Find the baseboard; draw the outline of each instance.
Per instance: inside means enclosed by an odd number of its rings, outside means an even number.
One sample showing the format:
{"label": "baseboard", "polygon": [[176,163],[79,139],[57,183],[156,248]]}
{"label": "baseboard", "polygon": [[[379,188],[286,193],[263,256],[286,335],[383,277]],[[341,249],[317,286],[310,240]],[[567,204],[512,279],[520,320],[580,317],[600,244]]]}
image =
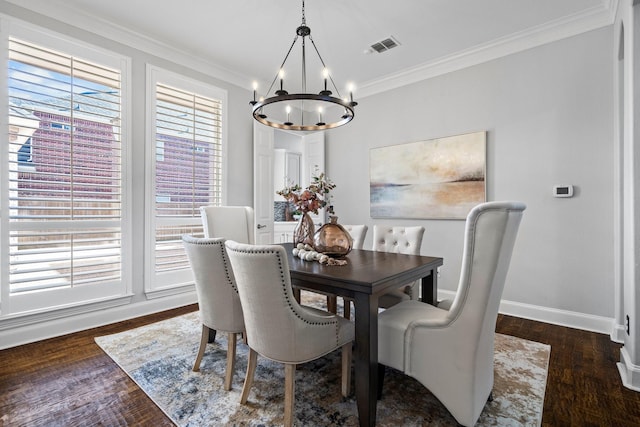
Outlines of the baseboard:
{"label": "baseboard", "polygon": [[[614,326],[614,319],[610,318],[569,311],[550,308],[505,300],[501,300],[499,311],[502,314],[573,328],[594,332],[607,334],[613,337],[615,331]],[[454,291],[438,290],[439,299],[452,299],[455,295]]]}
{"label": "baseboard", "polygon": [[624,337],[626,333],[626,331],[624,325],[616,325],[614,320],[614,325],[612,329],[611,338],[612,341],[620,344],[624,344]]}
{"label": "baseboard", "polygon": [[622,382],[625,387],[635,391],[640,391],[640,366],[631,363],[629,355],[625,347],[621,347],[620,353],[621,361],[616,364],[618,368]]}
{"label": "baseboard", "polygon": [[79,314],[72,314],[38,322],[31,322],[0,331],[0,350],[59,336],[109,324],[187,305],[198,302],[195,290],[162,298],[151,299],[110,308],[90,311]]}

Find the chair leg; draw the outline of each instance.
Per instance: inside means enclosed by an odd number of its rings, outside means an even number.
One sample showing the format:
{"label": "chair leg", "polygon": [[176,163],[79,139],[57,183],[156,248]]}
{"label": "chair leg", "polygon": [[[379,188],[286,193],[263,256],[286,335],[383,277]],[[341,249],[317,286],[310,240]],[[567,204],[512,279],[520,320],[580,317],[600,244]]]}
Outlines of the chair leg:
{"label": "chair leg", "polygon": [[232,381],[234,373],[235,367],[236,351],[237,337],[237,333],[229,333],[228,336],[227,362],[226,369],[226,374],[225,378],[224,389],[227,391],[231,390]]}
{"label": "chair leg", "polygon": [[214,342],[216,337],[216,332],[218,332],[214,329],[209,329],[209,332],[208,343],[212,343]]}
{"label": "chair leg", "polygon": [[377,399],[381,401],[385,373],[386,369],[386,366],[380,363],[378,363],[378,380]]}
{"label": "chair leg", "polygon": [[293,425],[294,411],[295,389],[295,376],[296,364],[285,364],[285,391],[284,414],[284,427],[290,427]]}
{"label": "chair leg", "polygon": [[327,295],[327,311],[331,313],[336,314],[337,312],[337,296],[333,295]]}
{"label": "chair leg", "polygon": [[254,377],[255,372],[257,363],[257,353],[251,348],[250,351],[247,366],[247,370],[244,385],[242,391],[240,403],[243,404],[247,403],[249,393],[251,388]]}
{"label": "chair leg", "polygon": [[202,327],[201,337],[200,344],[196,359],[192,369],[194,372],[198,372],[200,369],[200,364],[204,354],[209,337],[209,333],[210,329],[203,324]]}
{"label": "chair leg", "polygon": [[342,381],[341,392],[344,397],[349,397],[351,390],[351,372],[352,350],[352,343],[350,342],[342,346]]}
{"label": "chair leg", "polygon": [[350,307],[351,309],[351,300],[344,298],[343,299],[343,317],[347,319],[349,319],[351,318],[350,311],[351,313]]}

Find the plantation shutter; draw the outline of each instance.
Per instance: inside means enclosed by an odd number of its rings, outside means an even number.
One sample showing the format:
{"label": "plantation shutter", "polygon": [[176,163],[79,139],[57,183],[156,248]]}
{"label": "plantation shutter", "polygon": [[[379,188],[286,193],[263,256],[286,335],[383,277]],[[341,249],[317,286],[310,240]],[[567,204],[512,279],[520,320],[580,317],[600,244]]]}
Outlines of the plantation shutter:
{"label": "plantation shutter", "polygon": [[203,231],[199,209],[202,205],[222,205],[222,100],[205,96],[162,83],[156,82],[155,145],[155,272],[159,279],[154,282],[154,287],[168,286],[180,282],[177,276],[171,276],[170,272],[181,272],[190,267],[180,237],[185,234],[202,237]]}
{"label": "plantation shutter", "polygon": [[[15,38],[9,38],[9,146],[8,169],[9,288],[12,295],[55,289],[79,289],[83,299],[100,298],[100,293],[87,292],[86,287],[109,287],[122,281],[122,217],[121,74],[119,70]],[[64,302],[69,303],[72,299],[67,295]]]}

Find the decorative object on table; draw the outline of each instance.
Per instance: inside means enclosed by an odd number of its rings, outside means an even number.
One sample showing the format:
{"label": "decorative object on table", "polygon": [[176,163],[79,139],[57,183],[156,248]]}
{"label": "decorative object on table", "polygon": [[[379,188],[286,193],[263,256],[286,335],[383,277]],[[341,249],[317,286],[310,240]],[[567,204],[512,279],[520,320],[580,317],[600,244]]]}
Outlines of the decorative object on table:
{"label": "decorative object on table", "polygon": [[320,209],[327,207],[327,213],[333,214],[333,207],[328,203],[330,199],[330,192],[337,186],[327,178],[323,172],[318,175],[312,177],[312,181],[310,185],[304,189],[297,184],[285,188],[277,193],[293,204],[298,211],[302,214],[294,230],[293,241],[294,244],[302,243],[312,246],[315,232],[315,227],[309,213],[318,214]]}
{"label": "decorative object on table", "polygon": [[353,246],[353,240],[349,233],[337,222],[338,218],[337,216],[331,216],[329,223],[325,224],[318,229],[314,235],[314,246],[315,250],[323,254],[336,257],[342,257],[347,255],[351,250]]}
{"label": "decorative object on table", "polygon": [[[342,96],[327,68],[311,35],[311,29],[306,25],[305,10],[305,4],[302,0],[302,24],[296,28],[296,35],[279,69],[265,95],[257,98],[258,82],[253,82],[253,99],[249,102],[252,106],[252,114],[255,120],[265,125],[280,129],[298,131],[316,131],[335,128],[351,121],[354,117],[354,109],[357,104],[353,99],[353,85],[349,85],[349,98]],[[291,94],[285,89],[284,83],[286,62],[295,44],[301,37],[302,56],[301,54],[302,73],[301,90]],[[307,38],[311,42],[319,60],[318,64],[322,64],[323,82],[318,79],[317,84],[323,84],[323,89],[315,93],[307,92],[305,46]],[[279,88],[272,93],[274,86],[279,79]],[[335,94],[328,88],[328,82],[332,86]],[[294,78],[288,78],[290,84]],[[292,72],[292,76],[300,74]]]}
{"label": "decorative object on table", "polygon": [[452,219],[464,219],[473,207],[486,201],[486,131],[472,133],[373,149],[370,150],[370,212],[372,218]]}
{"label": "decorative object on table", "polygon": [[313,221],[309,215],[308,212],[304,212],[301,216],[294,230],[293,235],[293,242],[307,244],[311,245],[313,242],[313,236],[315,233],[315,227]]}
{"label": "decorative object on table", "polygon": [[308,244],[298,243],[297,246],[292,249],[292,254],[298,257],[302,260],[307,261],[317,261],[322,264],[331,265],[339,265],[339,266],[348,264],[346,260],[338,260],[330,257],[329,255],[321,253],[317,251],[312,247]]}

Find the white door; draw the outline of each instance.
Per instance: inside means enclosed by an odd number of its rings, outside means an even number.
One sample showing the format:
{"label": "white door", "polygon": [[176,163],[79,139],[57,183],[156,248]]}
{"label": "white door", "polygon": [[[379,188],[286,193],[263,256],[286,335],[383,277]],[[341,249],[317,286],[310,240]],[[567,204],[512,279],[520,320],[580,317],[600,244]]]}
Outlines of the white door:
{"label": "white door", "polygon": [[[325,171],[325,137],[324,132],[318,132],[306,135],[302,139],[304,150],[304,155],[303,166],[302,187],[311,183],[313,176],[316,176]],[[317,230],[317,228],[326,222],[325,209],[321,209],[318,215],[311,215]]]}
{"label": "white door", "polygon": [[254,121],[254,202],[255,224],[255,240],[256,244],[268,244],[273,243],[274,201],[274,129]]}
{"label": "white door", "polygon": [[[254,122],[254,190],[255,238],[256,244],[269,244],[274,243],[274,199],[275,195],[274,186],[274,144],[276,132],[281,132],[267,126]],[[303,156],[300,180],[300,185],[305,188],[311,181],[311,177],[325,171],[324,131],[311,134],[300,136]],[[317,227],[325,222],[324,212],[320,212],[318,216],[312,215]]]}

